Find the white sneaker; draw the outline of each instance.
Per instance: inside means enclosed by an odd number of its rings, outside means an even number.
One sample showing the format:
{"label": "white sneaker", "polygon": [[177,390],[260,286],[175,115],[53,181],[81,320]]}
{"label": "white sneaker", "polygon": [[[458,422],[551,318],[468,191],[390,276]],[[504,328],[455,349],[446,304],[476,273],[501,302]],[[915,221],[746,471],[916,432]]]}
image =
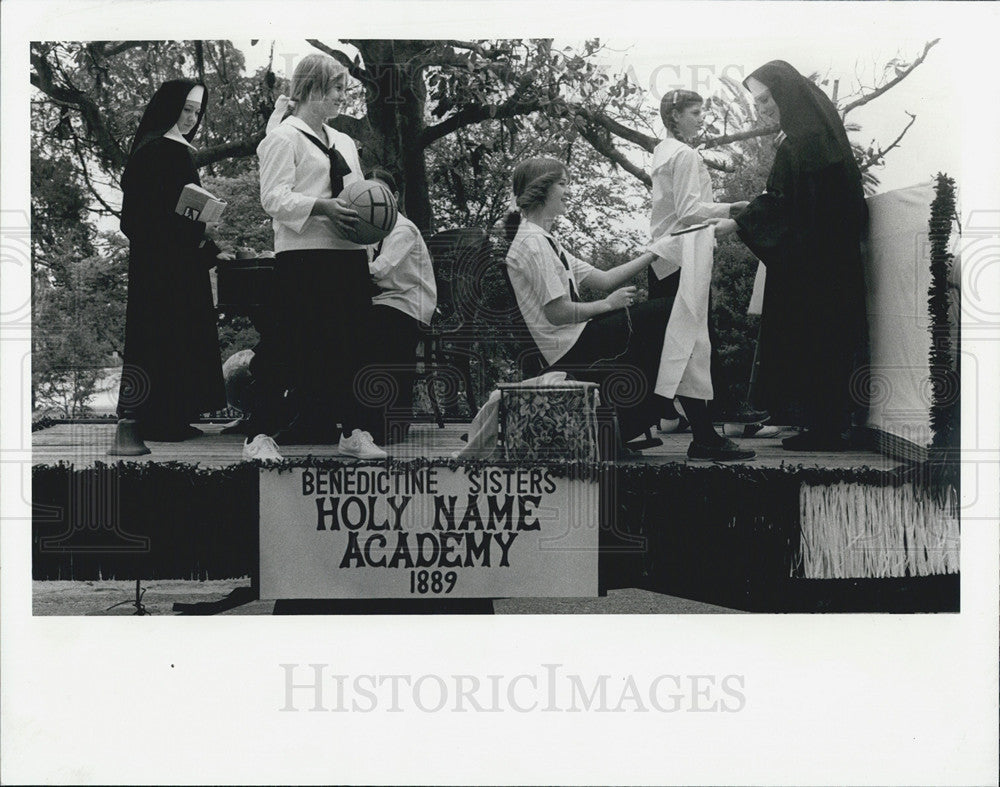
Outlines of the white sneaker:
{"label": "white sneaker", "polygon": [[243,447],[243,459],[248,461],[257,460],[282,460],[283,458],[278,450],[278,446],[272,438],[265,434],[259,434],[252,441],[246,440]]}
{"label": "white sneaker", "polygon": [[670,419],[661,418],[658,425],[658,430],[659,432],[668,434],[676,431],[680,423],[680,418]]}
{"label": "white sneaker", "polygon": [[725,423],[723,429],[723,434],[728,437],[751,438],[769,438],[774,437],[781,433],[782,429],[777,426],[753,424]]}
{"label": "white sneaker", "polygon": [[658,425],[658,432],[665,434],[678,433],[688,431],[690,425],[684,416],[680,416],[677,418],[672,419],[660,418]]}
{"label": "white sneaker", "polygon": [[342,435],[339,442],[339,451],[343,454],[362,459],[382,459],[387,458],[387,453],[375,444],[370,433],[356,428],[348,439]]}

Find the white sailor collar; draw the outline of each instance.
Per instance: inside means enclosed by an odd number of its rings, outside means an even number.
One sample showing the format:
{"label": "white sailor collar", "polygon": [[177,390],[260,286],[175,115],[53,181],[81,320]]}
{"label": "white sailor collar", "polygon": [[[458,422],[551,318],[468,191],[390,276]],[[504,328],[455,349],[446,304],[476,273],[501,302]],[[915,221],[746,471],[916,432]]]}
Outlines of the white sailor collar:
{"label": "white sailor collar", "polygon": [[519,228],[523,227],[526,234],[531,233],[540,234],[558,243],[558,241],[552,233],[541,226],[523,217],[523,214],[522,217]]}
{"label": "white sailor collar", "polygon": [[191,149],[196,151],[198,149],[192,144],[180,133],[176,124],[169,130],[163,134],[163,137],[180,143],[185,145]]}
{"label": "white sailor collar", "polygon": [[324,123],[323,127],[326,140],[322,140],[308,124],[296,115],[291,115],[283,121],[283,124],[288,124],[323,142],[326,147],[335,147],[337,131],[331,127]]}

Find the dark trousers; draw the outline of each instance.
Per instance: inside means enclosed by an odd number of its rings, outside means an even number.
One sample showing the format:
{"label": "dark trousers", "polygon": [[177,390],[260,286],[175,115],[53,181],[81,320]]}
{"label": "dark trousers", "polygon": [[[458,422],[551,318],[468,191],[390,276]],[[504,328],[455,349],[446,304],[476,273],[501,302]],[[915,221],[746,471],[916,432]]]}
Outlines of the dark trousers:
{"label": "dark trousers", "polygon": [[[680,276],[679,270],[660,280],[651,268],[647,270],[647,282],[648,296],[650,300],[665,298],[674,299],[678,293]],[[671,399],[664,408],[663,417],[669,419],[678,418],[679,414]],[[713,342],[712,362],[714,371],[714,360],[716,355]],[[711,330],[711,320],[709,322]]]}
{"label": "dark trousers", "polygon": [[666,327],[673,301],[665,297],[640,303],[628,309],[614,311],[589,320],[583,332],[573,347],[552,366],[551,370],[564,371],[577,379],[598,383],[601,387],[602,403],[616,408],[622,436],[626,440],[633,439],[658,420],[667,401],[653,393],[655,386]]}
{"label": "dark trousers", "polygon": [[367,394],[366,404],[377,411],[379,423],[371,430],[377,443],[383,440],[389,423],[409,423],[413,413],[413,392],[416,370],[416,349],[420,339],[420,322],[391,305],[373,305],[370,311],[370,325],[366,340],[369,349],[365,364],[361,371],[359,389]]}
{"label": "dark trousers", "polygon": [[284,394],[289,385],[288,359],[284,355],[284,348],[280,346],[280,336],[274,309],[270,306],[262,306],[251,313],[252,324],[259,334],[259,340],[253,349],[254,354],[249,364],[252,382],[249,416],[257,433],[273,433],[287,422],[285,411]]}
{"label": "dark trousers", "polygon": [[680,270],[676,271],[662,279],[658,277],[650,267],[647,272],[647,278],[648,296],[650,300],[662,298],[675,298],[679,290]]}
{"label": "dark trousers", "polygon": [[311,426],[323,427],[340,422],[348,435],[355,428],[370,429],[374,422],[372,411],[364,406],[355,388],[367,344],[364,333],[368,326],[371,307],[367,254],[361,250],[300,250],[277,253],[275,269],[275,305],[277,344],[287,364],[287,377],[294,416]]}

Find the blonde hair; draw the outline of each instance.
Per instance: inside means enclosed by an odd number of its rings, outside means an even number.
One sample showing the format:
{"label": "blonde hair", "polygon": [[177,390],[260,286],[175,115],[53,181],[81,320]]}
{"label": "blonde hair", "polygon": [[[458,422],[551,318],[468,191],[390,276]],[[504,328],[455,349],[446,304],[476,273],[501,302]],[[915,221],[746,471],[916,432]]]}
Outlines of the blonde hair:
{"label": "blonde hair", "polygon": [[304,57],[295,68],[291,82],[289,101],[289,108],[293,109],[303,103],[307,102],[316,96],[325,96],[336,81],[340,80],[346,83],[348,73],[347,69],[331,56],[323,53],[312,53]]}

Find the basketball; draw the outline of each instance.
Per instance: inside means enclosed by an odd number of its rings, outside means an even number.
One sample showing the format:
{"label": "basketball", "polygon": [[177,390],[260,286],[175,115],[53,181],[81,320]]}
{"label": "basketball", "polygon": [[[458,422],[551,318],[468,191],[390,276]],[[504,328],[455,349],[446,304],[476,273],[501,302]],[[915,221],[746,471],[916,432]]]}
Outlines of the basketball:
{"label": "basketball", "polygon": [[355,181],[346,186],[338,197],[351,208],[359,213],[359,221],[353,231],[345,231],[342,237],[355,243],[365,245],[375,244],[385,238],[393,229],[397,221],[398,210],[394,197],[387,187],[380,182],[369,180]]}
{"label": "basketball", "polygon": [[252,376],[248,366],[254,355],[253,349],[244,349],[235,353],[227,359],[223,365],[223,373],[225,389],[228,403],[231,407],[238,409],[245,414],[250,410],[250,395],[252,383]]}

